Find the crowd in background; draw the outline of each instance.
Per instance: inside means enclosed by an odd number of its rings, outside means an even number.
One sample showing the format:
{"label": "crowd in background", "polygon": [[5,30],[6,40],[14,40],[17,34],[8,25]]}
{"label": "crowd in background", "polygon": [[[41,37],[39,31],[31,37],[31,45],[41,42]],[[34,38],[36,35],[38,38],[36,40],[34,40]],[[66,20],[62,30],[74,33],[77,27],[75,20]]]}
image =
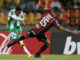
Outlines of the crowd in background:
{"label": "crowd in background", "polygon": [[40,15],[42,14],[46,11],[50,11],[52,9],[50,8],[57,7],[58,7],[62,13],[62,15],[61,13],[58,17],[58,21],[59,20],[62,22],[64,22],[64,24],[71,25],[75,26],[73,25],[79,25],[80,23],[79,24],[80,18],[79,19],[80,15],[80,12],[79,14],[80,9],[77,8],[80,8],[80,0],[0,0],[0,24],[6,24],[8,19],[8,12],[12,9],[16,8],[16,6],[17,6],[21,7],[24,12],[24,17],[25,15],[26,20],[29,20],[29,22],[25,24],[36,24],[38,22],[37,18],[42,16]]}

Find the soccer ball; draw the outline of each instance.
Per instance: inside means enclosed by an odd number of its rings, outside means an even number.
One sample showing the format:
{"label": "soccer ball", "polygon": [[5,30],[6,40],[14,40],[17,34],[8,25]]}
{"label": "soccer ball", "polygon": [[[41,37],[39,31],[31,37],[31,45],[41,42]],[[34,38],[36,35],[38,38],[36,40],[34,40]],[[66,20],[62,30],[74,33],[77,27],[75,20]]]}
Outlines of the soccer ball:
{"label": "soccer ball", "polygon": [[16,33],[12,32],[11,32],[9,36],[10,40],[13,40],[17,38],[17,37]]}

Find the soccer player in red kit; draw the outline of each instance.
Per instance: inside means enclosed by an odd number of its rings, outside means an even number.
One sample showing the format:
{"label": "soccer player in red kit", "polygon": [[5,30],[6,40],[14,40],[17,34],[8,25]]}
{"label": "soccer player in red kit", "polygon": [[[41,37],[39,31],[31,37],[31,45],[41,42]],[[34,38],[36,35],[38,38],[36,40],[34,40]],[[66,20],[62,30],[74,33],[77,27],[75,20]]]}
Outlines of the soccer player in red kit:
{"label": "soccer player in red kit", "polygon": [[60,13],[58,8],[56,7],[54,7],[51,11],[50,13],[44,13],[40,19],[40,20],[28,33],[22,36],[15,41],[11,43],[10,42],[7,46],[9,47],[17,43],[18,41],[23,40],[30,37],[36,37],[38,40],[43,42],[44,44],[41,48],[35,55],[35,57],[39,57],[42,55],[40,55],[50,44],[50,43],[47,37],[44,33],[52,27],[54,26],[54,27],[58,28],[58,29],[63,31],[68,32],[75,34],[79,33],[77,32],[75,32],[71,30],[64,28],[58,23],[55,17],[56,16],[58,16],[56,15]]}

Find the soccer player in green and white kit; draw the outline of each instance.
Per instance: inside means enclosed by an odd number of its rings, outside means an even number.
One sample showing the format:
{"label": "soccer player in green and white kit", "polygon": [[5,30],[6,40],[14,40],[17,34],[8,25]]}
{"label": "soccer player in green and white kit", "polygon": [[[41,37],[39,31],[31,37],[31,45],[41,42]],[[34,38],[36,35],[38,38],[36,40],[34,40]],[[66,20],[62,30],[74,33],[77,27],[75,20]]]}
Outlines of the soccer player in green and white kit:
{"label": "soccer player in green and white kit", "polygon": [[[12,33],[16,33],[17,37],[16,38],[11,41],[13,41],[18,38],[21,37],[21,33],[22,31],[19,21],[22,21],[24,24],[24,17],[23,12],[20,7],[16,7],[16,9],[14,9],[10,10],[9,14],[8,15],[8,22],[7,26],[10,33],[11,34]],[[32,56],[25,46],[24,45],[23,41],[20,41],[19,44],[24,51],[28,54],[28,57],[31,57]],[[14,37],[9,37],[12,38]]]}

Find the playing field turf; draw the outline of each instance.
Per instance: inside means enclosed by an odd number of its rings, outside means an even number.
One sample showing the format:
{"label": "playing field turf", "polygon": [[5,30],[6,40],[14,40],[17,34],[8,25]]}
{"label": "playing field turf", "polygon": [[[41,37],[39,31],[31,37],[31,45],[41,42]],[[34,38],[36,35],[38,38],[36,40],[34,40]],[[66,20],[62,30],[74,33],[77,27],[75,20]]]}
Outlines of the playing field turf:
{"label": "playing field turf", "polygon": [[25,55],[0,55],[0,60],[80,60],[80,55],[42,55],[42,57],[40,58],[35,58],[33,55],[32,58],[29,58]]}

